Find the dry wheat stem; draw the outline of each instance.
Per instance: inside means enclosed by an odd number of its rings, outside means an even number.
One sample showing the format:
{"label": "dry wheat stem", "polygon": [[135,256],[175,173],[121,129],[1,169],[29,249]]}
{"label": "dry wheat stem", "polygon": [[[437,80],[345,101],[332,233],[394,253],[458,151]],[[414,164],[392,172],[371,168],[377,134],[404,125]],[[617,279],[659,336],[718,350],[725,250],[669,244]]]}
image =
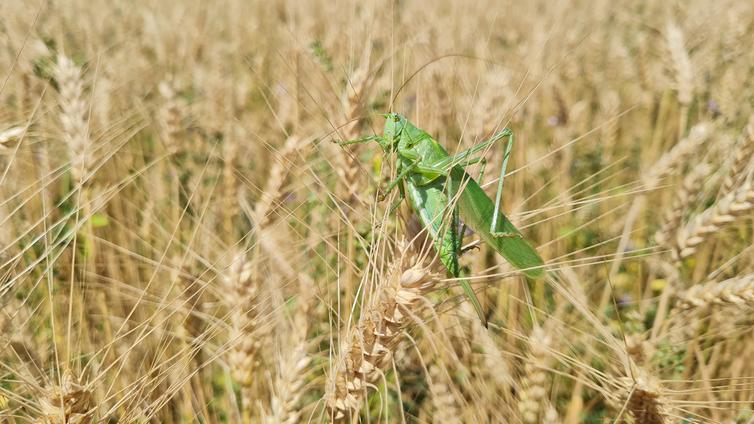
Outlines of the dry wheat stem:
{"label": "dry wheat stem", "polygon": [[[472,329],[472,336],[478,348],[482,350],[482,360],[479,366],[479,372],[483,372],[489,376],[500,389],[509,391],[513,388],[518,390],[518,382],[513,378],[509,364],[496,340],[491,336],[489,328],[484,328],[479,320],[475,316],[471,323]],[[464,302],[463,306],[468,305]]]}
{"label": "dry wheat stem", "polygon": [[224,209],[223,207],[224,220],[223,224],[225,236],[232,239],[233,231],[233,220],[238,214],[240,209],[238,205],[238,182],[235,174],[239,155],[239,141],[236,134],[230,131],[225,141],[223,147],[223,168],[222,173]]}
{"label": "dry wheat stem", "polygon": [[288,330],[290,336],[284,338],[283,344],[292,348],[284,347],[279,355],[277,372],[270,390],[271,394],[269,408],[263,414],[265,422],[269,424],[278,423],[293,424],[299,422],[302,412],[298,405],[305,391],[305,386],[307,375],[310,371],[311,357],[308,352],[311,343],[306,336],[312,326],[310,313],[313,307],[315,283],[306,274],[298,273],[300,293],[296,301],[299,306]]}
{"label": "dry wheat stem", "polygon": [[[685,164],[687,159],[708,139],[711,133],[711,126],[706,123],[700,123],[691,128],[689,135],[676,144],[670,151],[662,155],[642,177],[642,184],[647,191],[656,189],[663,179],[675,173]],[[611,266],[610,275],[615,276],[620,268],[626,251],[635,222],[646,201],[646,196],[639,196],[631,205],[625,219],[623,231],[619,243],[616,256]],[[599,303],[604,307],[609,299],[607,290]]]}
{"label": "dry wheat stem", "polygon": [[560,424],[562,421],[558,412],[554,405],[551,402],[547,401],[544,410],[542,421],[543,424]]}
{"label": "dry wheat stem", "polygon": [[[360,125],[363,120],[364,106],[374,84],[376,75],[370,73],[369,65],[369,61],[365,60],[361,67],[354,73],[348,86],[345,104],[347,112],[346,114],[347,122],[341,132],[344,140],[352,140],[358,138]],[[360,200],[360,176],[363,174],[362,169],[357,153],[358,149],[358,145],[354,145],[350,151],[344,152],[345,166],[340,172],[350,199]]]}

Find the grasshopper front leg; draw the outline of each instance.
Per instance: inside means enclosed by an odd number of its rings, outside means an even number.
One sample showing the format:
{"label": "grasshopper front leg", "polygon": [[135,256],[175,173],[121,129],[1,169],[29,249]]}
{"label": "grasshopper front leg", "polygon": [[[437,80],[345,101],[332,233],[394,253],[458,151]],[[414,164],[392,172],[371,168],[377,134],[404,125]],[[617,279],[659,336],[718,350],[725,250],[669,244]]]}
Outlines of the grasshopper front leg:
{"label": "grasshopper front leg", "polygon": [[421,157],[417,157],[414,161],[399,172],[395,179],[390,182],[384,192],[379,195],[379,199],[380,201],[384,200],[389,193],[411,172],[418,166],[421,161]]}

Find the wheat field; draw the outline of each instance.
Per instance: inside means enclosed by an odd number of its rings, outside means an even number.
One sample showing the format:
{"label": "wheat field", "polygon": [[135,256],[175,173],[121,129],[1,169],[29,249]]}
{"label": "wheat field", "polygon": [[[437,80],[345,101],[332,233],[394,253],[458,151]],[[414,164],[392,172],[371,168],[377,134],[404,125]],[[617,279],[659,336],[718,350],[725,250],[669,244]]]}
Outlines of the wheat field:
{"label": "wheat field", "polygon": [[[748,0],[513,1],[509,0],[271,1],[5,0],[0,5],[0,423],[14,423],[754,423],[754,226],[754,5]],[[379,195],[396,173],[395,159],[373,144],[340,145],[336,142],[380,134],[388,111],[400,112],[453,153],[471,147],[506,127],[516,134],[501,207],[546,261],[546,278],[529,279],[483,242],[459,257],[490,324],[485,328],[456,280],[443,271],[412,208],[393,192],[383,201]],[[495,144],[485,151],[488,169],[500,169],[504,146]],[[482,184],[494,199],[496,175],[485,171]]]}

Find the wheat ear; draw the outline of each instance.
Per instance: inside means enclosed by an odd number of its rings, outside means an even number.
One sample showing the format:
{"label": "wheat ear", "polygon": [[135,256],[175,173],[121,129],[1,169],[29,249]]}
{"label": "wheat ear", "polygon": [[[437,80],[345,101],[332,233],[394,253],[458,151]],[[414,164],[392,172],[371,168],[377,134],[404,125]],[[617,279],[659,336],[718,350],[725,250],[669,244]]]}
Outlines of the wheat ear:
{"label": "wheat ear", "polygon": [[63,375],[60,387],[56,385],[45,390],[44,396],[40,401],[41,420],[38,422],[46,424],[87,424],[93,421],[94,406],[91,389],[87,385],[83,385],[70,371],[66,370]]}
{"label": "wheat ear", "polygon": [[270,411],[264,418],[265,424],[293,424],[299,422],[302,413],[297,407],[304,391],[306,373],[309,369],[311,359],[307,352],[308,342],[304,340],[281,357],[277,377],[272,388],[272,394],[270,402]]}
{"label": "wheat ear", "polygon": [[697,195],[701,190],[703,181],[711,170],[709,165],[703,163],[698,165],[685,177],[682,185],[676,194],[671,209],[666,212],[662,226],[655,235],[655,239],[658,244],[669,247],[673,240],[676,236],[681,225],[684,215],[688,210]]}
{"label": "wheat ear", "polygon": [[186,114],[184,105],[179,98],[174,87],[167,82],[162,81],[158,86],[158,90],[164,101],[158,110],[158,114],[161,126],[163,139],[168,153],[173,154],[177,153],[180,149],[180,140],[183,127],[183,121]]}
{"label": "wheat ear", "polygon": [[634,378],[625,377],[623,380],[624,389],[627,394],[626,407],[634,417],[636,424],[663,424],[669,422],[666,403],[660,387],[659,383],[643,370],[635,368],[637,376]]}
{"label": "wheat ear", "polygon": [[231,312],[231,327],[230,342],[232,347],[229,353],[228,361],[231,368],[233,377],[241,388],[241,404],[244,412],[249,413],[252,403],[252,388],[254,371],[256,367],[256,355],[260,345],[260,337],[257,333],[258,321],[258,307],[257,303],[258,289],[252,278],[252,263],[246,259],[243,254],[236,254],[230,266],[224,275],[228,296],[227,302]]}
{"label": "wheat ear", "polygon": [[540,413],[547,394],[546,386],[547,380],[547,357],[550,343],[550,339],[547,333],[541,327],[536,327],[532,333],[529,340],[530,350],[524,368],[524,374],[521,384],[522,389],[520,394],[518,407],[524,423],[538,423],[540,418]]}
{"label": "wheat ear", "polygon": [[314,289],[315,283],[306,275],[301,273],[298,277],[300,290],[297,299],[298,308],[293,318],[288,332],[291,336],[282,342],[294,348],[286,349],[279,355],[277,374],[270,389],[271,393],[269,410],[265,412],[264,419],[267,424],[279,423],[292,424],[299,422],[302,412],[298,405],[305,392],[307,374],[310,370],[311,358],[308,351],[311,344],[307,338],[310,326],[310,313],[315,297]]}
{"label": "wheat ear", "polygon": [[239,185],[236,176],[236,167],[239,160],[239,143],[237,131],[231,129],[223,146],[223,159],[222,180],[223,200],[224,204],[223,209],[223,234],[230,240],[232,240],[234,230],[233,225],[233,221],[239,212],[238,187]]}
{"label": "wheat ear", "polygon": [[703,243],[713,234],[734,223],[742,216],[750,212],[754,206],[754,190],[749,180],[741,186],[720,199],[712,206],[700,214],[679,231],[675,246],[674,257],[677,261],[694,254],[699,246]]}
{"label": "wheat ear", "polygon": [[[370,73],[368,56],[363,62],[361,67],[354,73],[348,86],[347,92],[344,103],[347,113],[346,112],[347,123],[342,129],[341,133],[344,140],[351,140],[356,139],[359,135],[359,126],[363,120],[361,117],[364,111],[364,106],[373,86],[375,78],[374,74]],[[347,191],[350,199],[360,199],[360,179],[363,174],[361,165],[357,156],[357,145],[354,145],[350,152],[345,152],[344,157],[345,165],[340,173]]]}
{"label": "wheat ear", "polygon": [[294,136],[288,138],[281,149],[276,152],[274,161],[269,171],[264,189],[260,198],[255,205],[253,213],[253,218],[258,228],[262,228],[271,223],[273,219],[270,215],[275,206],[281,202],[282,198],[282,189],[297,154],[302,145],[301,140]]}
{"label": "wheat ear", "polygon": [[431,364],[429,368],[429,388],[433,410],[432,423],[460,424],[462,420],[458,403],[453,393],[452,389],[447,382],[447,378],[444,374],[442,369],[436,364]]}
{"label": "wheat ear", "polygon": [[544,410],[542,421],[543,424],[560,424],[562,421],[558,412],[554,405],[551,402],[547,401]]}
{"label": "wheat ear", "polygon": [[387,277],[378,288],[373,303],[366,308],[356,331],[345,344],[342,357],[338,362],[334,377],[327,388],[326,398],[329,415],[334,422],[344,422],[354,417],[359,411],[368,386],[379,378],[389,361],[398,340],[397,336],[410,321],[410,316],[422,305],[422,297],[434,287],[439,279],[438,275],[414,261],[410,266],[400,259],[390,267]]}
{"label": "wheat ear", "polygon": [[5,154],[12,152],[14,145],[14,141],[19,139],[23,135],[25,131],[24,127],[17,126],[15,127],[11,127],[1,132],[0,133],[0,155]]}
{"label": "wheat ear", "polygon": [[60,95],[59,99],[61,111],[60,118],[63,129],[63,138],[68,147],[71,165],[71,173],[75,181],[79,181],[86,175],[87,167],[90,161],[91,149],[91,143],[87,119],[88,108],[84,96],[84,90],[81,69],[71,60],[63,55],[59,55],[53,71],[54,78],[58,85]]}
{"label": "wheat ear", "polygon": [[672,62],[675,78],[676,88],[678,92],[678,101],[683,105],[688,106],[691,102],[693,98],[694,87],[693,82],[693,71],[690,59],[686,49],[682,30],[674,22],[669,22],[666,27],[665,36],[668,50]]}
{"label": "wheat ear", "polygon": [[720,193],[727,194],[734,190],[735,186],[740,183],[743,178],[754,154],[754,115],[752,115],[749,120],[747,125],[742,134],[736,150],[736,154],[728,172],[720,188]]}
{"label": "wheat ear", "polygon": [[748,306],[754,304],[754,274],[743,275],[720,282],[713,281],[693,286],[678,295],[679,302],[678,307],[682,309],[690,309],[703,308],[714,305]]}
{"label": "wheat ear", "polygon": [[643,179],[643,182],[646,189],[653,189],[657,187],[664,178],[677,172],[683,165],[687,163],[687,159],[706,141],[708,140],[711,134],[711,126],[706,123],[701,123],[692,127],[688,135],[674,146],[671,150],[663,155],[649,170]]}

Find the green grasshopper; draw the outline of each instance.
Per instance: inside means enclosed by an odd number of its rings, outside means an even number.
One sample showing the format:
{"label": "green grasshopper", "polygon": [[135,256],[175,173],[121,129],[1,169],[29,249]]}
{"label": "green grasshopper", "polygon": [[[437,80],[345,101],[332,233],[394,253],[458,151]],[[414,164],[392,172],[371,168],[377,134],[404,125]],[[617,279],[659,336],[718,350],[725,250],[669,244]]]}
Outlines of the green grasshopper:
{"label": "green grasshopper", "polygon": [[[380,197],[381,200],[397,186],[401,192],[395,207],[406,198],[433,240],[435,249],[450,276],[458,279],[461,273],[458,260],[462,250],[463,230],[459,230],[460,219],[509,262],[530,278],[540,278],[543,274],[543,261],[534,248],[524,239],[519,231],[500,210],[504,178],[514,138],[511,130],[505,129],[491,138],[469,149],[452,156],[432,137],[399,114],[391,113],[384,115],[386,119],[383,136],[374,136],[338,143],[344,145],[374,141],[378,142],[386,155],[397,154],[397,177],[389,183],[385,191]],[[484,157],[473,157],[504,137],[508,139],[498,182],[495,203],[490,199],[475,180],[464,171],[464,167],[476,163],[481,163],[483,173],[485,162]],[[486,319],[479,301],[467,280],[460,278],[460,284],[486,327]]]}

